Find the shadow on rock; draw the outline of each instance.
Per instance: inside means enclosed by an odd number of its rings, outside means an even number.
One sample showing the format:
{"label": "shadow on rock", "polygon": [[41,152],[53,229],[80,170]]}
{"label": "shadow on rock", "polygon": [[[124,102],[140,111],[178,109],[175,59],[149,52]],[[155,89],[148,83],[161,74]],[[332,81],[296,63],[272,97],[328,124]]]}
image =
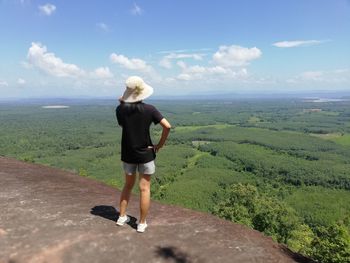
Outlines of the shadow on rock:
{"label": "shadow on rock", "polygon": [[[90,213],[94,215],[102,217],[106,219],[112,220],[112,221],[116,222],[119,217],[120,213],[115,209],[115,207],[107,205],[99,205],[92,208],[91,209]],[[134,217],[129,215],[130,217],[130,222],[127,224],[129,225],[133,228],[135,229],[137,228],[137,224],[136,223],[137,219]]]}
{"label": "shadow on rock", "polygon": [[317,262],[300,254],[293,252],[289,249],[287,247],[283,247],[282,250],[282,251],[292,259],[299,263],[315,263]]}
{"label": "shadow on rock", "polygon": [[168,260],[172,260],[177,263],[191,263],[191,260],[189,259],[189,255],[181,251],[175,247],[171,246],[162,247],[158,246],[155,251],[157,255],[158,256]]}

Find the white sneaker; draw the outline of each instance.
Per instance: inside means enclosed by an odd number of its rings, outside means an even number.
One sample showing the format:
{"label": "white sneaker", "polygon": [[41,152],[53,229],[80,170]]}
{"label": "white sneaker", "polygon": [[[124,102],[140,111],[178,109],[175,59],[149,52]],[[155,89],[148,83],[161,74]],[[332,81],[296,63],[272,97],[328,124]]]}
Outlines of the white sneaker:
{"label": "white sneaker", "polygon": [[148,225],[147,224],[145,220],[145,223],[139,223],[137,226],[137,232],[142,232],[140,233],[144,232]]}
{"label": "white sneaker", "polygon": [[124,224],[129,222],[130,221],[130,217],[126,215],[122,216],[119,216],[118,221],[117,219],[116,225],[123,226]]}

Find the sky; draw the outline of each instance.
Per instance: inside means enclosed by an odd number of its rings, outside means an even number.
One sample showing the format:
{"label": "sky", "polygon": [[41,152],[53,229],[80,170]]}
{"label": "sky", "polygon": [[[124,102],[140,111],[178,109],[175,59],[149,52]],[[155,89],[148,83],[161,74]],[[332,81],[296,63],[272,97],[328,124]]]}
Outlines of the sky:
{"label": "sky", "polygon": [[138,1],[120,0],[78,0],[70,1],[0,0],[0,98],[63,97],[119,97],[124,90],[127,77],[137,75],[154,88],[154,96],[177,96],[238,93],[243,94],[265,94],[299,92],[337,92],[350,91],[350,0],[218,0],[214,1],[186,0],[142,0]]}

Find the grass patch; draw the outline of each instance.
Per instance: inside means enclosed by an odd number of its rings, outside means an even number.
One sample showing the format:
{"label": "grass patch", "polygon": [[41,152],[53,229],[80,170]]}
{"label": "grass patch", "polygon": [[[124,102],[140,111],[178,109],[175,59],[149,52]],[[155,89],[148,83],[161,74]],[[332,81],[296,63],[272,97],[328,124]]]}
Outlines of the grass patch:
{"label": "grass patch", "polygon": [[248,123],[256,123],[260,122],[260,118],[253,116],[248,119]]}
{"label": "grass patch", "polygon": [[193,125],[185,126],[176,126],[174,129],[175,133],[177,131],[194,131],[203,128],[210,128],[223,129],[228,127],[235,126],[231,124],[213,124],[211,125],[201,125],[191,126]]}
{"label": "grass patch", "polygon": [[309,135],[323,139],[329,140],[333,140],[334,142],[334,139],[339,138],[343,136],[342,133],[336,132],[338,133],[329,133],[323,134],[309,133]]}
{"label": "grass patch", "polygon": [[346,134],[341,136],[340,136],[332,139],[332,141],[336,142],[338,144],[346,146],[350,146],[350,134]]}
{"label": "grass patch", "polygon": [[333,189],[327,189],[322,187],[316,186],[311,186],[307,187],[302,187],[297,189],[289,196],[284,200],[289,204],[296,209],[298,213],[310,223],[316,223],[326,225],[333,223],[342,218],[350,211],[350,192],[345,190]]}
{"label": "grass patch", "polygon": [[198,146],[206,144],[211,143],[211,141],[207,141],[203,140],[203,141],[194,140],[193,142],[192,140],[192,144],[194,147],[198,147]]}

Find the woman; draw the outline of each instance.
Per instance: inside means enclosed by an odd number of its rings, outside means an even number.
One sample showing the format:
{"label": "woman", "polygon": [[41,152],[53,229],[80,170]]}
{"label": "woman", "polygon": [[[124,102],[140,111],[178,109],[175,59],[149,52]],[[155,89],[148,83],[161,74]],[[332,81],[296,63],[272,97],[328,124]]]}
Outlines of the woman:
{"label": "woman", "polygon": [[[155,165],[154,161],[156,154],[163,146],[168,136],[171,126],[158,110],[152,105],[141,102],[153,93],[153,88],[146,84],[140,77],[133,76],[126,79],[126,89],[123,95],[120,99],[120,104],[116,109],[116,114],[118,123],[122,128],[121,161],[123,162],[123,167],[125,174],[125,184],[120,199],[120,214],[116,224],[123,225],[130,221],[130,217],[126,215],[126,210],[130,197],[131,192],[135,182],[136,176],[137,170],[139,174],[140,202],[140,219],[137,228],[137,232],[144,232],[147,227],[146,218],[150,205],[150,188],[151,176],[155,171]],[[154,145],[152,143],[149,130],[152,122],[156,124],[160,123],[163,128],[162,134],[158,144]]]}

